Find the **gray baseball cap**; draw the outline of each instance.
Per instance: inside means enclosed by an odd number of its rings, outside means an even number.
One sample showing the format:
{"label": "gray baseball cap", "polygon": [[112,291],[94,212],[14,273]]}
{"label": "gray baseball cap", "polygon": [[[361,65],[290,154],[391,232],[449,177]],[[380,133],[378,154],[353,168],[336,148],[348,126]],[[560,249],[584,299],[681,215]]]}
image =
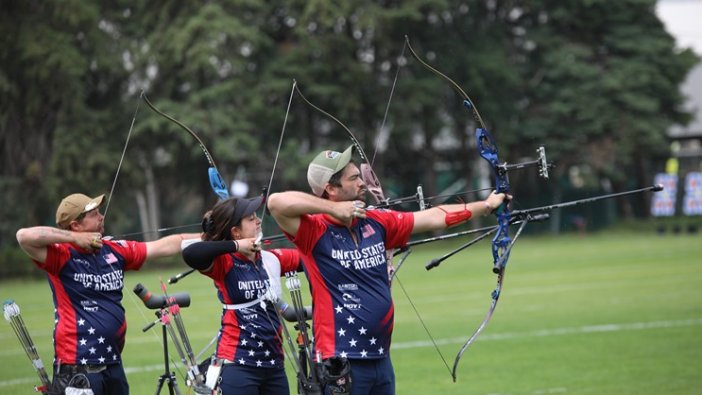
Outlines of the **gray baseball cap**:
{"label": "gray baseball cap", "polygon": [[351,161],[353,152],[353,145],[350,145],[345,151],[341,152],[326,150],[319,153],[308,166],[307,179],[313,193],[317,196],[322,196],[326,186],[333,175],[341,170]]}

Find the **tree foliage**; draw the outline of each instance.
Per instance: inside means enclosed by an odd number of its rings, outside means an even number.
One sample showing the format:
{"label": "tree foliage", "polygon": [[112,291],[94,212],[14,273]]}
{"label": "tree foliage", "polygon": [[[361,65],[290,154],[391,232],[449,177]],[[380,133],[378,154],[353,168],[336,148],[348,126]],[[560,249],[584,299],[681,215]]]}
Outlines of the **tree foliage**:
{"label": "tree foliage", "polygon": [[[110,192],[127,136],[131,132],[108,211],[108,232],[117,234],[193,222],[215,200],[206,180],[207,161],[195,140],[175,125],[147,109],[139,98],[142,90],[156,106],[190,126],[208,146],[226,180],[240,179],[251,185],[250,195],[268,183],[285,121],[285,134],[272,188],[306,188],[304,173],[308,160],[322,148],[342,149],[350,143],[338,125],[308,106],[292,91],[293,79],[310,100],[348,125],[362,142],[386,188],[395,196],[412,192],[419,182],[432,194],[458,181],[471,185],[487,173],[474,151],[472,117],[447,83],[425,69],[403,47],[406,36],[426,61],[452,78],[468,92],[498,141],[503,158],[513,161],[530,156],[538,145],[546,144],[566,184],[568,169],[577,168],[590,175],[593,185],[607,179],[615,190],[650,182],[650,158],[664,154],[666,128],[674,122],[685,122],[690,115],[681,111],[679,86],[696,60],[690,50],[678,51],[654,13],[655,0],[526,0],[298,1],[126,1],[10,1],[1,4],[0,147],[3,153],[0,179],[3,195],[0,247],[14,246],[14,231],[21,226],[52,223],[54,209],[62,195],[79,191],[91,194]],[[536,194],[532,175],[521,174],[512,180],[521,195]]]}

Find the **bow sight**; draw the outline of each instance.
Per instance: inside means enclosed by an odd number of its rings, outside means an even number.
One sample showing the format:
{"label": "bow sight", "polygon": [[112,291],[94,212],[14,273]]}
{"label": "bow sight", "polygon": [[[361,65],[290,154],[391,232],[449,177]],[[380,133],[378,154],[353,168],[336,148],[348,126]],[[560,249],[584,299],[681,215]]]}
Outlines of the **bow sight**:
{"label": "bow sight", "polygon": [[507,172],[511,170],[528,168],[531,167],[538,167],[539,176],[545,179],[549,179],[549,170],[555,166],[552,162],[548,162],[546,158],[545,148],[541,145],[536,151],[538,155],[538,159],[515,164],[510,164],[504,163],[496,167],[502,171]]}
{"label": "bow sight", "polygon": [[[480,156],[487,160],[492,166],[497,176],[503,176],[506,178],[509,171],[523,169],[533,167],[537,167],[539,176],[545,179],[549,179],[549,170],[555,167],[552,162],[548,162],[546,157],[545,148],[541,145],[536,151],[539,157],[534,160],[513,164],[503,163],[499,163],[497,154],[498,150],[492,137],[487,129],[477,128],[476,135]],[[464,103],[467,108],[472,108],[472,103],[465,99]],[[495,188],[500,190],[499,185]],[[503,189],[507,185],[502,185]]]}

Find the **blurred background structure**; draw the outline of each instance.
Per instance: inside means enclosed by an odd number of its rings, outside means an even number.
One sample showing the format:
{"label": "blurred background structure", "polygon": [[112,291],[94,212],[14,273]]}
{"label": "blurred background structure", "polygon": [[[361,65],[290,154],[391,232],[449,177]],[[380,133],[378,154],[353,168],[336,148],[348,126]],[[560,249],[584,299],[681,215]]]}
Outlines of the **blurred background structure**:
{"label": "blurred background structure", "polygon": [[[691,120],[685,124],[674,124],[667,130],[670,141],[670,157],[666,162],[665,169],[657,176],[668,183],[668,192],[657,197],[664,206],[657,206],[654,198],[652,209],[654,215],[674,217],[679,216],[702,216],[702,62],[694,66],[681,86],[681,90],[685,98],[683,108],[691,114]],[[667,31],[674,37],[678,48],[691,48],[697,55],[702,54],[702,29],[696,16],[702,13],[702,2],[686,0],[658,0],[656,12],[663,22]],[[697,232],[699,221],[687,221],[687,226],[681,226],[678,220],[669,225],[673,232],[683,231],[685,227],[691,232]],[[660,232],[666,232],[666,226],[662,224],[658,227]],[[666,206],[669,207],[662,212],[657,210]]]}

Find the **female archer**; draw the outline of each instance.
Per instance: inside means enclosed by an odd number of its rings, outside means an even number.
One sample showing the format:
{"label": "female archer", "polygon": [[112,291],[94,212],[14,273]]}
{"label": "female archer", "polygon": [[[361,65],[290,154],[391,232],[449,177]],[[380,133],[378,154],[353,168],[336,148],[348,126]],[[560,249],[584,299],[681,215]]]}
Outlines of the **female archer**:
{"label": "female archer", "polygon": [[301,261],[297,249],[278,249],[262,252],[257,236],[261,231],[261,221],[255,213],[264,201],[262,197],[248,199],[232,198],[219,201],[203,220],[203,241],[191,244],[183,249],[182,255],[188,265],[214,280],[223,309],[215,356],[221,363],[219,388],[224,395],[233,394],[258,395],[262,394],[289,395],[289,387],[283,364],[284,358],[281,337],[282,326],[275,309],[281,295],[280,277],[282,273],[301,270]]}

